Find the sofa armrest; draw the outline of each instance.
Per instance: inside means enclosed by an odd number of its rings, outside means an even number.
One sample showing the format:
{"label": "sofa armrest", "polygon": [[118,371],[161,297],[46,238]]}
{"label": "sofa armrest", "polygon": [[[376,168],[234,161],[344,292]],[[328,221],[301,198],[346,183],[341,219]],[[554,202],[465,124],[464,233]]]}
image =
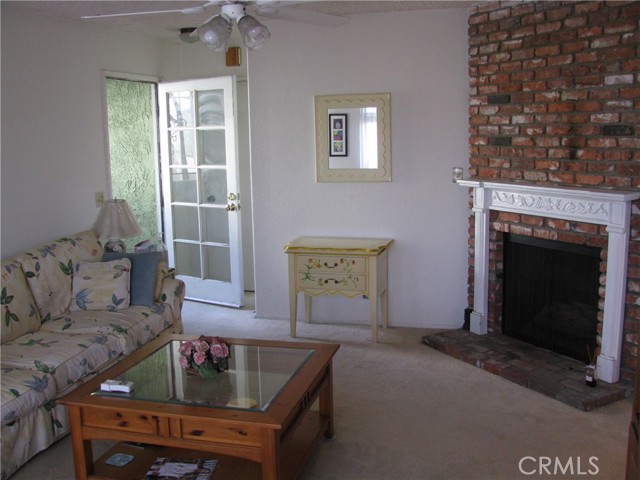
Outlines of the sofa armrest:
{"label": "sofa armrest", "polygon": [[183,329],[181,311],[185,295],[185,285],[183,281],[177,278],[165,277],[162,283],[162,286],[158,301],[167,304],[171,307],[174,320],[173,333],[183,333]]}

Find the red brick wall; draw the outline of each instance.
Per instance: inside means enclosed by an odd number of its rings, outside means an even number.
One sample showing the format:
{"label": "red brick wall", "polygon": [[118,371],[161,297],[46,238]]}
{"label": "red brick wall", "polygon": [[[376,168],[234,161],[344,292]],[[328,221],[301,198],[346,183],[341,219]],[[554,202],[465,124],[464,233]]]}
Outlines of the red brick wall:
{"label": "red brick wall", "polygon": [[[577,2],[539,1],[535,2],[492,2],[473,7],[469,15],[470,137],[470,176],[533,183],[608,188],[637,189],[640,182],[640,1]],[[490,254],[490,286],[489,331],[500,331],[501,307],[502,235],[507,232],[603,247],[601,272],[606,270],[606,232],[597,225],[507,213],[492,212]],[[633,377],[640,317],[640,202],[634,206],[630,247],[627,300],[624,336],[622,378],[629,380]],[[470,218],[469,303],[473,305],[473,217]]]}

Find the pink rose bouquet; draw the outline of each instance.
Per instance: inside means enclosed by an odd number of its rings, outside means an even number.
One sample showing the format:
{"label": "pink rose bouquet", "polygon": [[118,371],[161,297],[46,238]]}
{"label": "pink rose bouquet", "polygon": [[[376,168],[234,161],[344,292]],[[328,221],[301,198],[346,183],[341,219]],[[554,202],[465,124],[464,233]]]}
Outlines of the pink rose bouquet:
{"label": "pink rose bouquet", "polygon": [[182,342],[179,348],[180,357],[179,361],[182,368],[197,370],[203,378],[207,378],[220,372],[228,370],[228,361],[230,357],[230,353],[229,346],[219,336],[208,337],[203,335],[196,339]]}

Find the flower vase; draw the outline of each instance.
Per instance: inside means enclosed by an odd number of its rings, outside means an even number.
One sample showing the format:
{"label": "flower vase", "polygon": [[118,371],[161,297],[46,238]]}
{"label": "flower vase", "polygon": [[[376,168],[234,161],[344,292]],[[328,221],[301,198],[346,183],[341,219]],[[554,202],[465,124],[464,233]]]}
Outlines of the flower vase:
{"label": "flower vase", "polygon": [[200,365],[195,367],[199,374],[202,379],[210,379],[215,377],[218,373],[216,366],[210,361],[205,361]]}

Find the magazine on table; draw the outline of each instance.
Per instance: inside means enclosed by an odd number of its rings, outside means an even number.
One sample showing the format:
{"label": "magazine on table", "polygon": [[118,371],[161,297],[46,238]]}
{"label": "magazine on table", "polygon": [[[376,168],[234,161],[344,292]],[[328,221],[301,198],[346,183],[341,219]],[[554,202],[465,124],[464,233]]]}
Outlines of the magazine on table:
{"label": "magazine on table", "polygon": [[213,459],[190,459],[163,457],[157,457],[153,464],[146,473],[145,480],[210,480],[219,460]]}

